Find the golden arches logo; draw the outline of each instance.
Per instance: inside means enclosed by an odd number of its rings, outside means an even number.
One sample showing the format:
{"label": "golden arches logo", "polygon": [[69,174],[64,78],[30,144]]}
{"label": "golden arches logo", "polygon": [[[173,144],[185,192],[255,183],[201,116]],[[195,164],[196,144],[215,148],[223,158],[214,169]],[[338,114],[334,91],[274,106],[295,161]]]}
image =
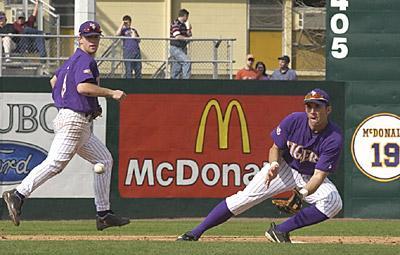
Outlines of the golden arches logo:
{"label": "golden arches logo", "polygon": [[209,113],[211,108],[215,108],[218,123],[219,141],[219,149],[228,149],[229,125],[231,116],[233,108],[235,107],[238,113],[241,131],[242,143],[242,147],[243,153],[250,153],[250,144],[247,123],[243,109],[240,103],[236,100],[232,100],[229,102],[224,115],[218,101],[212,98],[206,105],[201,117],[200,124],[198,130],[195,149],[196,153],[202,153],[203,149],[205,130]]}

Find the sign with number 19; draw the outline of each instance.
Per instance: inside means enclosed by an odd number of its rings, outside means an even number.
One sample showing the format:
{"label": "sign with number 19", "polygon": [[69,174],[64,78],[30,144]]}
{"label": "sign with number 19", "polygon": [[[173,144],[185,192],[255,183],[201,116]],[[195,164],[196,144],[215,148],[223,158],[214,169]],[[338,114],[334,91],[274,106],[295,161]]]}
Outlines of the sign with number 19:
{"label": "sign with number 19", "polygon": [[388,182],[400,178],[400,117],[397,115],[389,113],[380,113],[368,117],[359,125],[353,135],[351,147],[353,159],[356,165],[360,171],[372,179],[382,182]]}

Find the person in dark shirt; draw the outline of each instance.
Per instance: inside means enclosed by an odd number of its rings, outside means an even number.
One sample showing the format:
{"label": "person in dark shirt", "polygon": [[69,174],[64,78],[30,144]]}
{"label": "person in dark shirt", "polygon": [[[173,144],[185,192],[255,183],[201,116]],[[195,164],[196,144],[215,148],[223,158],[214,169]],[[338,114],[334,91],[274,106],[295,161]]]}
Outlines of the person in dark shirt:
{"label": "person in dark shirt", "polygon": [[[43,34],[43,32],[38,30],[39,29],[34,28],[34,24],[35,24],[38,11],[38,0],[36,0],[34,9],[32,15],[26,21],[26,15],[22,12],[18,13],[17,20],[13,24],[14,29],[16,30],[18,34]],[[16,51],[23,53],[27,52],[34,52],[38,50],[40,57],[47,57],[45,46],[45,41],[43,37],[22,37],[17,46]]]}
{"label": "person in dark shirt", "polygon": [[187,55],[187,46],[188,42],[186,39],[192,36],[191,28],[192,29],[191,25],[188,23],[189,13],[186,9],[181,9],[178,13],[178,18],[172,22],[170,29],[170,37],[177,40],[170,40],[170,55],[172,59],[171,74],[171,79],[179,79],[182,74],[182,79],[189,79],[191,74],[191,65],[189,57]]}
{"label": "person in dark shirt", "polygon": [[[11,51],[15,50],[17,41],[18,38],[14,37],[13,38],[9,36],[6,36],[2,37],[2,42],[6,60],[4,61],[8,62],[12,61],[9,59]],[[12,24],[7,24],[7,20],[6,16],[4,12],[0,12],[0,34],[16,34],[17,32],[13,26]]]}
{"label": "person in dark shirt", "polygon": [[[116,33],[119,36],[124,36],[130,39],[123,39],[123,55],[124,59],[130,59],[141,60],[141,54],[139,45],[140,41],[138,32],[135,28],[131,27],[132,19],[128,14],[123,17],[123,21]],[[125,69],[125,78],[132,78],[132,71],[135,70],[135,78],[142,78],[142,64],[140,61],[136,62],[128,61],[124,61]]]}

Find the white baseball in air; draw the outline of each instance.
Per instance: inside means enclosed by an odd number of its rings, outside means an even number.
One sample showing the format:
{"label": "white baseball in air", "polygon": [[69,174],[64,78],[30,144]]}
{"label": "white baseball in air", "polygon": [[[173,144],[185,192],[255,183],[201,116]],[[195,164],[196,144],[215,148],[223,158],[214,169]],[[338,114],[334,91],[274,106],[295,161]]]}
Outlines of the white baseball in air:
{"label": "white baseball in air", "polygon": [[105,168],[104,164],[100,163],[96,163],[94,166],[94,168],[93,168],[95,173],[100,174],[104,173],[105,169]]}

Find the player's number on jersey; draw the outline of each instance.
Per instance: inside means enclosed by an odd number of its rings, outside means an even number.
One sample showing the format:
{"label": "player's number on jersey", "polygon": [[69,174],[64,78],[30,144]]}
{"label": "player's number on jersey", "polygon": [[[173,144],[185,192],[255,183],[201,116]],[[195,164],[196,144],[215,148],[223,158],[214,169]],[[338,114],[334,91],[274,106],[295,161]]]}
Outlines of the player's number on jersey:
{"label": "player's number on jersey", "polygon": [[61,93],[61,97],[63,98],[67,88],[66,83],[69,70],[69,65],[67,68],[67,71],[64,77],[63,82]]}
{"label": "player's number on jersey", "polygon": [[[399,144],[395,143],[387,143],[383,148],[383,152],[386,157],[383,161],[386,167],[397,167],[400,163],[400,148]],[[381,156],[380,143],[373,143],[371,147],[373,149],[374,153],[374,160],[372,163],[372,167],[381,167],[382,165]]]}
{"label": "player's number on jersey", "polygon": [[[332,32],[336,35],[343,35],[348,31],[349,27],[349,19],[345,13],[336,13],[331,17],[330,22],[330,27]],[[347,38],[343,37],[338,37],[334,36],[333,39],[331,49],[331,55],[337,59],[341,59],[345,58],[348,54]],[[330,7],[338,8],[341,11],[346,11],[348,6],[348,0],[330,0]]]}

